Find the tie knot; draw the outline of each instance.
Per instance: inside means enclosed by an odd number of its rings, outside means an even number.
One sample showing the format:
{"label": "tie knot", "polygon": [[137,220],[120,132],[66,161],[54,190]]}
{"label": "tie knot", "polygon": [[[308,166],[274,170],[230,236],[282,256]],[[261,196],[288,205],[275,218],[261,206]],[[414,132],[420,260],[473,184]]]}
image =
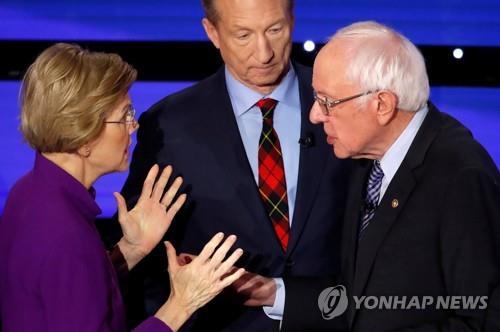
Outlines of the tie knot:
{"label": "tie knot", "polygon": [[380,164],[380,162],[379,160],[375,160],[372,167],[370,174],[370,180],[372,181],[376,181],[381,180],[384,176],[384,174]]}
{"label": "tie knot", "polygon": [[256,104],[260,109],[262,113],[263,117],[264,120],[269,119],[273,120],[273,113],[278,101],[270,98],[264,98],[259,100]]}

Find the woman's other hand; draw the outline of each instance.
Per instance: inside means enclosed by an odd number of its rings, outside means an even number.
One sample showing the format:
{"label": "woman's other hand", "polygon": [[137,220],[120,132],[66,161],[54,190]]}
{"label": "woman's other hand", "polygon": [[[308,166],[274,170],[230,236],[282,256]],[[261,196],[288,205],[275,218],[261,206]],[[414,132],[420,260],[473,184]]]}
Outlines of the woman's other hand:
{"label": "woman's other hand", "polygon": [[174,331],[180,328],[185,321],[198,309],[207,303],[217,295],[226,287],[242,276],[246,270],[242,268],[237,269],[232,267],[243,253],[243,250],[238,248],[226,259],[225,258],[230,249],[236,241],[236,235],[229,236],[223,243],[224,233],[218,233],[205,245],[199,256],[192,259],[192,261],[186,264],[180,264],[177,258],[175,249],[170,242],[166,242],[171,290],[169,298],[165,304],[161,307],[155,316],[167,323]]}
{"label": "woman's other hand", "polygon": [[182,178],[177,177],[164,195],[164,189],[172,173],[172,167],[168,166],[164,169],[159,179],[155,181],[159,171],[159,165],[154,165],[150,170],[144,182],[142,191],[138,201],[134,208],[128,212],[125,201],[122,195],[116,192],[114,194],[118,207],[118,219],[123,232],[123,236],[118,244],[121,251],[127,263],[129,270],[134,266],[152,250],[162,238],[169,227],[174,217],[186,200],[186,195],[182,194],[172,203],[182,183]]}

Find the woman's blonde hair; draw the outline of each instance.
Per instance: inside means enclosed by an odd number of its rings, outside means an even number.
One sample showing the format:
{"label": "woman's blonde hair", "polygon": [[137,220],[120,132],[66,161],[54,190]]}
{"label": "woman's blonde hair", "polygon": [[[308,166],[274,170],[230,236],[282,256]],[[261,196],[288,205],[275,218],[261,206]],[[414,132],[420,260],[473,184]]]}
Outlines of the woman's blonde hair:
{"label": "woman's blonde hair", "polygon": [[131,85],[136,80],[137,72],[133,67],[121,59],[120,55],[87,51],[76,45],[59,43],[50,47],[41,53],[27,71],[23,79],[20,96],[21,110],[21,131],[26,141],[36,150],[40,152],[75,152],[85,144],[95,140],[101,133],[104,128],[104,121],[107,115],[127,93]]}

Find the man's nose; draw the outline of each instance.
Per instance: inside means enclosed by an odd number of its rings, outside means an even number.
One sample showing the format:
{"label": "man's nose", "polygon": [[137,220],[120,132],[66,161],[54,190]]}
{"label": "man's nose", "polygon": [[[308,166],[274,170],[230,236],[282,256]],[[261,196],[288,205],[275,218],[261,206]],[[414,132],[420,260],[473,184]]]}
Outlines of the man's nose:
{"label": "man's nose", "polygon": [[323,106],[320,106],[318,101],[315,101],[310,111],[309,117],[310,121],[314,124],[317,124],[325,122],[326,118],[326,117],[323,113],[322,109],[320,108]]}
{"label": "man's nose", "polygon": [[270,42],[266,36],[260,36],[257,41],[256,57],[259,62],[263,64],[269,63],[274,56],[274,52],[272,48],[272,46]]}

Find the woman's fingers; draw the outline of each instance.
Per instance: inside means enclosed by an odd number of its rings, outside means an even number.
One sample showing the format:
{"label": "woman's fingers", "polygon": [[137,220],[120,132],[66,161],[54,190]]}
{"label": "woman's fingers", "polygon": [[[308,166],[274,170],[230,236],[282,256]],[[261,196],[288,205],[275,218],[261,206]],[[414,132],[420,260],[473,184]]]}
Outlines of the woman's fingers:
{"label": "woman's fingers", "polygon": [[196,260],[202,264],[209,260],[215,250],[219,245],[223,239],[225,235],[221,232],[219,232],[211,238],[211,240],[205,245],[200,254]]}
{"label": "woman's fingers", "polygon": [[[156,180],[159,170],[159,166],[155,164],[150,170],[144,182],[139,202],[141,202],[147,199],[151,199],[155,202],[158,202],[168,208],[172,202],[180,188],[183,181],[181,177],[177,177],[164,195],[165,188],[174,169],[169,165],[164,168],[158,180]],[[171,214],[175,215],[178,210],[185,200],[185,197],[180,200],[182,202],[173,209]],[[179,203],[179,199],[177,199],[175,203]]]}
{"label": "woman's fingers", "polygon": [[127,212],[127,208],[125,200],[121,194],[117,192],[114,192],[113,194],[115,198],[117,203],[118,213],[118,219],[120,223],[124,220],[128,211]]}
{"label": "woman's fingers", "polygon": [[215,235],[204,247],[201,253],[195,260],[200,264],[205,264],[211,271],[215,271],[219,278],[227,272],[241,256],[243,254],[243,250],[239,249],[236,250],[225,260],[227,254],[238,238],[234,235],[229,235],[221,245],[221,243],[224,237],[224,234],[220,232]]}
{"label": "woman's fingers", "polygon": [[[163,197],[160,202],[163,205],[167,207],[170,205],[173,199],[177,193],[183,181],[181,177],[177,177],[173,182],[169,189],[168,190],[163,196]],[[165,185],[164,183],[161,191],[162,194],[165,186]],[[156,201],[156,197],[155,195],[155,199]]]}
{"label": "woman's fingers", "polygon": [[159,170],[159,166],[155,164],[151,168],[143,184],[141,195],[138,202],[139,203],[142,201],[151,197],[151,195],[155,181],[157,175]]}
{"label": "woman's fingers", "polygon": [[171,293],[180,298],[182,303],[187,303],[194,311],[212,299],[224,289],[235,281],[243,276],[245,270],[232,267],[236,261],[240,258],[243,252],[241,249],[237,249],[226,259],[224,259],[230,249],[236,240],[236,236],[232,235],[225,239],[223,233],[217,233],[204,247],[198,257],[194,257],[192,262],[188,264],[179,263],[175,249],[170,242],[165,242],[167,252],[171,286],[174,291]]}
{"label": "woman's fingers", "polygon": [[175,216],[185,202],[187,197],[187,195],[185,194],[181,194],[176,200],[168,209],[167,212],[167,219],[171,221]]}
{"label": "woman's fingers", "polygon": [[154,185],[151,195],[151,196],[155,202],[160,201],[169,178],[172,173],[172,168],[169,164],[169,166],[165,167],[162,172],[159,178]]}
{"label": "woman's fingers", "polygon": [[175,273],[179,267],[179,265],[177,261],[176,251],[172,244],[169,241],[165,241],[164,243],[166,247],[168,262],[168,268],[170,273]]}
{"label": "woman's fingers", "polygon": [[224,261],[220,264],[216,271],[216,274],[221,277],[227,274],[232,268],[233,270],[233,266],[243,254],[243,250],[239,248],[238,248]]}
{"label": "woman's fingers", "polygon": [[226,238],[226,239],[217,249],[210,259],[210,263],[214,269],[217,269],[221,263],[224,259],[226,255],[236,241],[236,237],[235,235],[231,235]]}
{"label": "woman's fingers", "polygon": [[231,274],[230,274],[223,279],[220,280],[220,285],[221,289],[225,288],[230,285],[243,276],[245,272],[246,272],[244,268],[240,268],[236,270]]}

